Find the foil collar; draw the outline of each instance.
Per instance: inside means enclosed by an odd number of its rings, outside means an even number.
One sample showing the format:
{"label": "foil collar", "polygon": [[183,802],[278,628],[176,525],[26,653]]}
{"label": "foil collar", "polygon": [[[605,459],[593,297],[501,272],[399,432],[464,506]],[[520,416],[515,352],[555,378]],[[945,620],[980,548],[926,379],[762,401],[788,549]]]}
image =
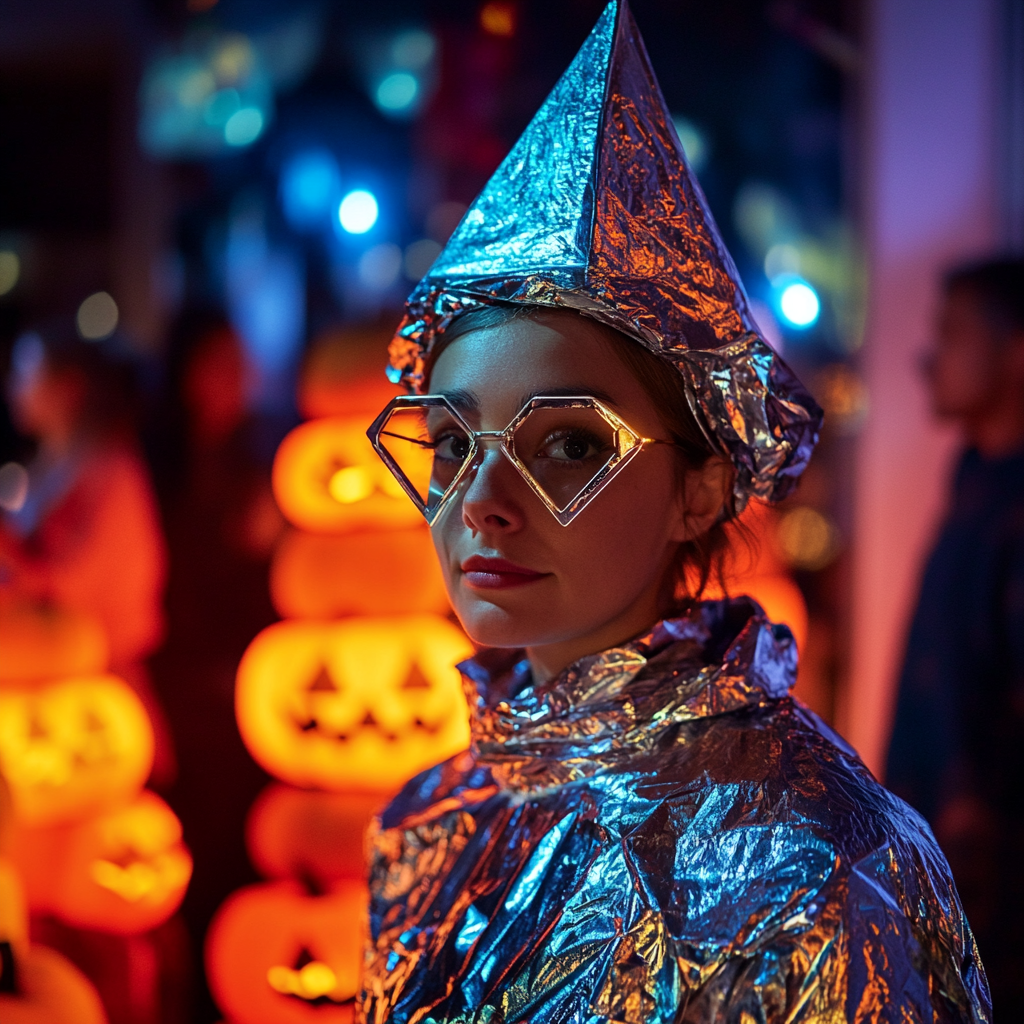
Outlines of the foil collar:
{"label": "foil collar", "polygon": [[[679,724],[784,697],[795,681],[796,648],[788,626],[771,626],[755,613],[755,606],[743,601],[733,604],[705,602],[699,615],[660,622],[651,632],[624,646],[582,659],[565,672],[554,685],[532,686],[527,661],[509,665],[509,652],[495,651],[460,666],[467,684],[473,754],[505,788],[526,792],[576,781],[656,753],[662,744],[675,742]],[[706,646],[713,632],[721,633],[726,617],[744,622],[722,656],[708,662]],[[502,691],[513,695],[495,699]]]}
{"label": "foil collar", "polygon": [[577,56],[524,133],[460,223],[433,266],[407,300],[406,314],[390,346],[389,377],[416,392],[424,388],[426,363],[434,343],[456,316],[481,305],[503,302],[574,310],[619,330],[668,360],[685,376],[696,416],[716,449],[731,457],[737,469],[736,496],[740,508],[751,495],[770,501],[784,497],[806,465],[818,436],[822,412],[788,367],[758,333],[737,272],[684,155],[641,38],[625,0],[612,0]]}
{"label": "foil collar", "polygon": [[574,1024],[748,1024],[752,1022],[990,1024],[992,1010],[985,976],[946,863],[923,819],[877,783],[848,747],[789,695],[795,663],[789,631],[770,625],[752,601],[699,603],[687,617],[663,622],[637,641],[581,661],[547,684],[533,687],[518,656],[490,653],[464,666],[473,700],[473,748],[415,778],[380,816],[371,835],[370,929],[356,1019],[381,1024],[517,1024],[524,1021]]}

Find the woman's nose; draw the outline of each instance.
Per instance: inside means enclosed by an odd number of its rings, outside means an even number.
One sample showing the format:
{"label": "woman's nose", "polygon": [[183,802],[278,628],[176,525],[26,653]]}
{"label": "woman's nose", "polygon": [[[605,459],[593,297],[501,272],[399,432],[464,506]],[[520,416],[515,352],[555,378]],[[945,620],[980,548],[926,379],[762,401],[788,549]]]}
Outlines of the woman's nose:
{"label": "woman's nose", "polygon": [[487,445],[475,466],[471,468],[461,504],[463,522],[471,530],[482,533],[495,532],[510,533],[521,529],[525,522],[525,516],[519,498],[519,485],[525,486],[516,469],[496,446]]}

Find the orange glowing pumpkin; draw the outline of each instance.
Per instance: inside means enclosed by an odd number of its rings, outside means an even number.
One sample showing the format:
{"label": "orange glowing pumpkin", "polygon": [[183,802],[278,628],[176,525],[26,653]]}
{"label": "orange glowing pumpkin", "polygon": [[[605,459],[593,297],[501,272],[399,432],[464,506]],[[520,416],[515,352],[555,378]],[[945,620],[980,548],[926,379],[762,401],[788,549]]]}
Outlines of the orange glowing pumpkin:
{"label": "orange glowing pumpkin", "polygon": [[393,318],[386,316],[378,322],[330,329],[311,340],[304,356],[298,382],[296,398],[301,417],[308,420],[326,416],[365,413],[369,421],[394,397],[403,392],[400,387],[389,382],[382,371],[382,357],[394,332]]}
{"label": "orange glowing pumpkin", "polygon": [[367,897],[362,882],[341,882],[324,895],[309,895],[298,883],[285,881],[250,886],[233,893],[218,910],[207,934],[205,957],[208,981],[218,1006],[233,1024],[349,1024],[353,1019],[353,1002],[358,990]]}
{"label": "orange glowing pumpkin", "polygon": [[270,572],[271,597],[278,612],[285,618],[331,618],[354,615],[406,614],[429,612],[445,613],[449,607],[443,580],[428,530],[424,527],[390,532],[375,532],[329,536],[293,531],[284,537],[276,550]]}
{"label": "orange glowing pumpkin", "polygon": [[8,1024],[107,1024],[107,1018],[96,989],[83,973],[61,954],[44,946],[31,945],[24,957],[16,962],[16,974],[18,989],[16,993],[0,992],[0,1022]]}
{"label": "orange glowing pumpkin", "polygon": [[250,859],[259,872],[267,878],[296,878],[309,879],[323,889],[335,880],[347,878],[359,879],[365,876],[364,836],[372,817],[384,804],[379,794],[337,793],[301,789],[274,782],[264,789],[250,810],[246,824],[246,844]]}
{"label": "orange glowing pumpkin", "polygon": [[100,621],[84,613],[47,605],[18,602],[0,602],[0,683],[40,680],[64,676],[89,675],[105,671],[108,664],[108,646],[106,636]]}
{"label": "orange glowing pumpkin", "polygon": [[241,660],[236,685],[236,715],[242,737],[255,759],[269,772],[294,785],[336,789],[393,790],[418,771],[465,748],[469,741],[467,709],[455,663],[470,655],[473,649],[463,634],[448,621],[436,616],[423,615],[349,619],[334,623],[294,621],[273,624],[256,637]]}
{"label": "orange glowing pumpkin", "polygon": [[0,1020],[7,1024],[54,1024],[61,1021],[70,1024],[105,1024],[106,1018],[96,990],[84,975],[61,955],[45,947],[29,944],[27,908],[19,877],[12,863],[0,857]]}
{"label": "orange glowing pumpkin", "polygon": [[0,691],[0,770],[9,784],[16,817],[25,824],[35,826],[71,820],[131,798],[141,787],[150,771],[154,750],[153,730],[141,701],[125,683],[112,675],[65,679],[43,686],[4,686]]}
{"label": "orange glowing pumpkin", "polygon": [[73,926],[126,935],[148,931],[165,921],[179,907],[191,876],[192,858],[182,841],[181,823],[165,802],[154,793],[144,790],[133,802],[74,824],[36,829],[18,829],[12,851],[24,879],[31,909],[50,913]]}
{"label": "orange glowing pumpkin", "polygon": [[366,436],[368,417],[360,415],[330,417],[302,424],[285,437],[276,453],[272,476],[274,495],[284,516],[297,527],[314,532],[341,533],[367,527],[390,529],[419,525],[422,520],[418,511],[374,452]]}

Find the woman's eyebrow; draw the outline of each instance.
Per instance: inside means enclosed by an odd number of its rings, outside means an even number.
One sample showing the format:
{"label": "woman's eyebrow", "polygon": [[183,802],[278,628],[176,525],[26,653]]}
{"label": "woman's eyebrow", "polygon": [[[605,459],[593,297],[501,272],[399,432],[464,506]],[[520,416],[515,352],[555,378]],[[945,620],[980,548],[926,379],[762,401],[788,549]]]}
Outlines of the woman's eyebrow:
{"label": "woman's eyebrow", "polygon": [[456,389],[439,393],[457,410],[464,412],[476,412],[479,408],[479,401],[477,397],[473,392],[462,389]]}
{"label": "woman's eyebrow", "polygon": [[520,409],[534,399],[542,398],[572,396],[585,396],[593,398],[608,405],[617,406],[617,402],[606,392],[588,385],[566,385],[558,388],[548,389],[531,392],[520,400]]}

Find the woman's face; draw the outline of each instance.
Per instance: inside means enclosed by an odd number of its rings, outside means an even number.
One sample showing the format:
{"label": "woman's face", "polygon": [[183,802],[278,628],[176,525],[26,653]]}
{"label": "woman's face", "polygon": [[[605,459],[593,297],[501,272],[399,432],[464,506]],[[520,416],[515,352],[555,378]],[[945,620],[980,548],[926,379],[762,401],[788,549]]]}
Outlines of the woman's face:
{"label": "woman's face", "polygon": [[[720,459],[687,476],[685,487],[680,488],[675,451],[667,445],[649,445],[566,527],[561,526],[494,444],[485,444],[482,459],[431,529],[454,610],[471,638],[483,646],[527,648],[537,674],[552,676],[577,658],[632,638],[658,619],[663,577],[680,542],[709,526],[725,498],[730,476]],[[604,402],[641,436],[666,439],[667,434],[649,397],[618,357],[600,327],[569,313],[476,330],[458,339],[442,352],[431,374],[430,393],[446,395],[475,430],[503,430],[530,397],[547,394],[588,394]]]}

